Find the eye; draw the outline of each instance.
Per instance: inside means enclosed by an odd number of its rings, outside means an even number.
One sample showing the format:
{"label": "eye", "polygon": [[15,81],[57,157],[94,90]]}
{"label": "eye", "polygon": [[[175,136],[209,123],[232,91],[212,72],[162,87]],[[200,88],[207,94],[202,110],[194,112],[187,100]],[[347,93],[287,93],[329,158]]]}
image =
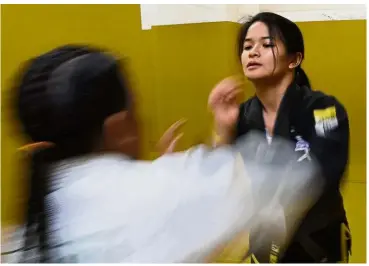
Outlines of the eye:
{"label": "eye", "polygon": [[276,46],[272,43],[268,43],[270,44],[264,44],[263,47],[266,48],[272,48]]}
{"label": "eye", "polygon": [[253,47],[250,45],[245,45],[244,47],[244,51],[245,49],[246,51],[251,49]]}

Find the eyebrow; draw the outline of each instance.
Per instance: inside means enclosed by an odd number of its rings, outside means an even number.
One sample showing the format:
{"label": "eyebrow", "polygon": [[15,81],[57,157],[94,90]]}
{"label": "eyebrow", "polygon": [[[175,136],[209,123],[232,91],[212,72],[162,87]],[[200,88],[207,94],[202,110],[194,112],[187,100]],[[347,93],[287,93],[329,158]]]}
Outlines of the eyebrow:
{"label": "eyebrow", "polygon": [[[263,40],[267,39],[272,40],[273,38],[269,36],[264,36],[266,37],[262,37],[259,39]],[[245,38],[244,42],[250,41],[254,41],[253,40],[252,38]]]}

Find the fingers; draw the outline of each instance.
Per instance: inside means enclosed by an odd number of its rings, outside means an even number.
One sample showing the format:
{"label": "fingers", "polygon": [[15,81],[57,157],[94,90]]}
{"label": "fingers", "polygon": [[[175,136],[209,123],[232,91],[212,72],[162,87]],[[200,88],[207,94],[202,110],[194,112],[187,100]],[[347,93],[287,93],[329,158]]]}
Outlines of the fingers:
{"label": "fingers", "polygon": [[215,104],[220,101],[233,99],[236,95],[238,95],[243,91],[242,87],[244,83],[242,79],[237,76],[233,76],[223,80],[218,84],[215,87],[212,91],[209,96],[208,103],[209,107],[211,107]]}
{"label": "fingers", "polygon": [[239,86],[243,84],[244,82],[244,80],[243,76],[239,75],[234,75],[229,77],[228,77],[221,81],[218,85],[228,85]]}
{"label": "fingers", "polygon": [[181,118],[181,119],[177,121],[169,127],[169,129],[165,132],[163,136],[167,135],[168,133],[168,136],[172,136],[177,132],[179,132],[177,131],[183,127],[183,126],[187,121],[187,119]]}
{"label": "fingers", "polygon": [[183,118],[177,121],[168,128],[160,139],[157,145],[157,147],[160,153],[163,154],[165,153],[174,151],[176,145],[180,138],[183,137],[183,134],[178,134],[178,131],[184,126],[187,121],[188,120]]}
{"label": "fingers", "polygon": [[225,101],[230,102],[237,101],[238,97],[239,99],[241,95],[242,95],[244,91],[242,89],[238,89],[231,91],[227,96],[226,94]]}
{"label": "fingers", "polygon": [[170,153],[174,152],[176,146],[178,141],[183,137],[184,133],[181,133],[177,136],[176,136],[174,140],[170,143],[168,148],[167,149],[165,153]]}
{"label": "fingers", "polygon": [[159,141],[161,143],[162,143],[166,146],[172,141],[175,135],[177,135],[178,131],[182,128],[187,121],[188,120],[183,118],[179,120],[178,120],[167,129]]}

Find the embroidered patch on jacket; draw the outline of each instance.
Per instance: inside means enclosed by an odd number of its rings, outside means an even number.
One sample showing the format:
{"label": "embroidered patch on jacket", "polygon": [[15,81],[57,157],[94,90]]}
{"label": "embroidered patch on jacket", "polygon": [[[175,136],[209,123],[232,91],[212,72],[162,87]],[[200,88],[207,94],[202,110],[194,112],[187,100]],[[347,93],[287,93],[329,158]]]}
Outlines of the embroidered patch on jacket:
{"label": "embroidered patch on jacket", "polygon": [[296,144],[295,151],[302,152],[303,152],[302,156],[298,159],[298,162],[300,162],[306,159],[310,161],[311,160],[310,153],[310,147],[309,143],[304,140],[301,136],[297,136],[295,137],[297,141]]}
{"label": "embroidered patch on jacket", "polygon": [[336,114],[336,110],[335,106],[334,106],[324,109],[314,110],[315,128],[317,135],[323,137],[330,131],[331,131],[338,127],[338,120]]}

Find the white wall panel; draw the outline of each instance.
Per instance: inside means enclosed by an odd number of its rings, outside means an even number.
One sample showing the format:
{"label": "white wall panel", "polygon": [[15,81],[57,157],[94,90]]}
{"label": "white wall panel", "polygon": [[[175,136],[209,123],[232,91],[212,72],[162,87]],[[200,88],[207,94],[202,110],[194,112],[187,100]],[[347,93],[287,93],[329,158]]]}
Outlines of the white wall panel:
{"label": "white wall panel", "polygon": [[365,5],[348,5],[339,4],[335,5],[329,4],[324,4],[320,5],[314,4],[309,5],[305,4],[298,5],[294,4],[260,4],[212,4],[214,5],[206,4],[165,4],[161,5],[147,4],[142,4],[141,9],[142,29],[149,29],[155,25],[164,25],[179,24],[209,22],[228,21],[238,22],[251,15],[253,15],[261,11],[268,11],[275,12],[294,21],[314,21],[337,20],[345,20],[366,19],[366,9]]}

